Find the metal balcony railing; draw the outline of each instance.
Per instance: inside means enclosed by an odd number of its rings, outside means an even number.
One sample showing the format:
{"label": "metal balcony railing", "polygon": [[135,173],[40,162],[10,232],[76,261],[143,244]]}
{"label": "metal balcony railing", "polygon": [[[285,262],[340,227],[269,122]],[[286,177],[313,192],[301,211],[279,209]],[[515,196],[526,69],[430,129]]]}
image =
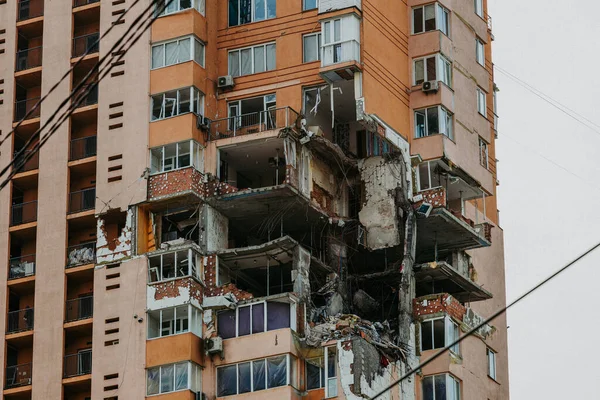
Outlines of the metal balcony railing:
{"label": "metal balcony railing", "polygon": [[17,21],[23,21],[29,19],[38,17],[43,16],[44,12],[44,0],[20,0],[18,3],[18,10]]}
{"label": "metal balcony railing", "polygon": [[34,324],[34,308],[26,308],[19,310],[13,311],[9,311],[7,315],[7,328],[6,333],[9,334],[28,331],[33,330]]}
{"label": "metal balcony railing", "polygon": [[98,85],[87,84],[82,86],[78,93],[88,92],[83,100],[79,103],[79,95],[75,96],[73,103],[77,102],[77,108],[93,105],[98,103]]}
{"label": "metal balcony railing", "polygon": [[29,99],[17,100],[15,103],[15,110],[14,121],[16,122],[22,120],[26,117],[27,113],[34,109],[29,116],[27,116],[28,119],[40,117],[40,107],[34,108],[37,103],[40,99],[40,97],[35,97]]}
{"label": "metal balcony railing", "polygon": [[27,203],[14,204],[12,205],[11,222],[11,226],[14,226],[26,223],[33,222],[37,220],[37,201],[25,202]]}
{"label": "metal balcony railing", "polygon": [[5,389],[15,388],[15,387],[31,385],[32,379],[32,363],[19,364],[21,365],[7,366],[6,368]]}
{"label": "metal balcony railing", "polygon": [[80,57],[87,53],[88,54],[97,53],[99,50],[99,41],[98,43],[99,35],[99,31],[94,33],[88,34],[76,37],[73,40],[73,48],[72,57]]}
{"label": "metal balcony railing", "polygon": [[16,62],[15,71],[22,71],[33,68],[38,67],[42,65],[42,46],[26,49],[17,51],[16,56]]}
{"label": "metal balcony railing", "polygon": [[20,256],[18,257],[14,257],[9,260],[9,280],[15,279],[22,278],[29,276],[35,275],[35,263],[36,257],[34,253],[29,255]]}
{"label": "metal balcony railing", "polygon": [[235,136],[257,133],[277,129],[281,129],[295,125],[299,115],[296,111],[289,107],[281,107],[258,112],[244,114],[227,118],[212,121],[210,125],[210,139],[215,140]]}
{"label": "metal balcony railing", "polygon": [[73,2],[73,6],[74,8],[91,4],[99,2],[101,0],[74,0]]}
{"label": "metal balcony railing", "polygon": [[76,266],[94,263],[96,258],[95,253],[96,242],[87,242],[89,243],[78,244],[80,245],[71,246],[67,248],[67,263],[66,268],[71,268]]}
{"label": "metal balcony railing", "polygon": [[70,161],[72,161],[94,156],[96,155],[97,143],[97,136],[90,136],[82,138],[74,139],[71,140],[70,153]]}
{"label": "metal balcony railing", "polygon": [[91,188],[78,191],[71,192],[69,198],[69,213],[75,213],[84,211],[94,209],[95,205],[95,188]]}
{"label": "metal balcony railing", "polygon": [[67,355],[64,358],[64,366],[63,377],[66,378],[90,374],[92,369],[92,349],[88,350],[82,350],[75,354]]}
{"label": "metal balcony railing", "polygon": [[66,301],[66,307],[65,322],[69,322],[92,318],[93,314],[93,295],[87,296],[69,300]]}
{"label": "metal balcony railing", "polygon": [[39,168],[39,152],[31,150],[26,150],[20,154],[17,150],[13,155],[15,159],[15,165],[14,167],[17,172],[24,172],[34,170]]}

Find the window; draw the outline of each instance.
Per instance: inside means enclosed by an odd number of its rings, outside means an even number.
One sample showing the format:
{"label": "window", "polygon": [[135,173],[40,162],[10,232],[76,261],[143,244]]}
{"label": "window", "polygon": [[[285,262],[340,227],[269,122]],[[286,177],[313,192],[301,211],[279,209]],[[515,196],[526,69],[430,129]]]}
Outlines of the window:
{"label": "window", "polygon": [[174,252],[161,254],[148,257],[148,282],[152,283],[189,276],[193,277],[199,280],[201,279],[199,258],[197,253],[191,249]]}
{"label": "window", "polygon": [[229,310],[221,312],[217,315],[217,326],[219,334],[223,339],[238,337],[268,331],[285,328],[289,328],[296,329],[295,318],[296,314],[295,309],[295,304],[280,302],[262,302],[238,307],[234,310]]}
{"label": "window", "polygon": [[440,54],[432,56],[418,59],[415,59],[413,64],[414,76],[413,85],[419,85],[426,81],[440,81],[446,84],[447,86],[452,87],[452,63]]}
{"label": "window", "polygon": [[318,8],[319,2],[319,0],[303,0],[303,11],[310,10]]}
{"label": "window", "polygon": [[352,61],[360,61],[360,21],[355,15],[348,15],[340,18],[329,20],[322,22],[322,66],[326,66],[341,62]]}
{"label": "window", "polygon": [[[421,351],[437,349],[443,348],[457,340],[459,336],[459,326],[448,317],[423,321],[421,324]],[[450,349],[450,350],[458,355],[459,353],[459,345],[457,344]]]}
{"label": "window", "polygon": [[487,112],[486,101],[486,94],[481,88],[477,88],[477,104],[478,112],[485,117]]}
{"label": "window", "polygon": [[422,386],[423,400],[460,400],[460,382],[452,376],[448,374],[440,374],[442,375],[429,376],[422,378]]}
{"label": "window", "polygon": [[253,74],[273,70],[276,68],[276,47],[275,43],[261,45],[229,51],[228,60],[229,75],[235,76],[240,76]]}
{"label": "window", "polygon": [[151,368],[147,370],[147,396],[152,395],[172,392],[182,390],[190,390],[194,392],[201,392],[201,369],[197,364],[190,362],[179,362],[181,363],[169,364],[158,367]]}
{"label": "window", "polygon": [[321,59],[320,55],[321,43],[321,33],[317,33],[313,34],[308,34],[303,36],[303,62],[306,63],[316,61]]}
{"label": "window", "polygon": [[496,380],[496,353],[492,350],[488,348],[487,349],[488,370],[488,376],[493,379]]}
{"label": "window", "polygon": [[276,16],[276,0],[228,0],[229,26],[233,26],[275,18]]}
{"label": "window", "polygon": [[436,164],[431,162],[424,162],[419,165],[417,171],[417,178],[419,191],[426,190],[442,186],[442,177],[441,172],[435,172],[440,170],[436,168]]}
{"label": "window", "polygon": [[201,145],[197,142],[192,140],[176,143],[150,149],[151,165],[150,173],[155,174],[192,166],[202,172],[203,165],[202,158],[203,154]]}
{"label": "window", "polygon": [[437,3],[436,3],[418,7],[412,9],[413,34],[417,34],[430,31],[439,30],[446,35],[449,36],[449,11]]}
{"label": "window", "polygon": [[357,132],[358,147],[358,151],[357,151],[359,158],[365,158],[387,154],[391,153],[393,150],[391,143],[376,132],[366,131]]}
{"label": "window", "polygon": [[337,349],[335,346],[325,347],[325,384],[326,382],[325,391],[325,398],[333,397],[337,397]]}
{"label": "window", "polygon": [[190,331],[198,336],[202,335],[202,315],[200,310],[190,305],[182,306],[159,310],[148,311],[148,339],[173,335]]}
{"label": "window", "polygon": [[174,13],[191,8],[195,8],[200,14],[205,15],[205,0],[165,0],[163,1],[159,1],[156,7],[155,11],[155,15],[158,16],[166,15]]}
{"label": "window", "polygon": [[166,118],[172,117],[191,112],[202,115],[204,104],[204,95],[196,87],[188,87],[151,96],[151,103],[152,111],[151,120],[154,121]]}
{"label": "window", "polygon": [[219,397],[259,391],[287,385],[291,385],[297,388],[296,358],[291,355],[283,355],[274,357],[225,366],[217,368],[217,396]]}
{"label": "window", "polygon": [[171,41],[153,45],[152,48],[152,69],[168,66],[193,60],[203,67],[204,67],[204,44],[194,37],[186,37]]}
{"label": "window", "polygon": [[478,37],[476,40],[476,60],[480,65],[485,66],[485,59],[484,44]]}
{"label": "window", "polygon": [[451,113],[441,106],[436,106],[425,109],[417,110],[415,112],[415,137],[420,138],[437,134],[442,134],[452,139],[453,117]]}
{"label": "window", "polygon": [[307,390],[319,389],[325,387],[325,374],[324,361],[323,357],[318,357],[305,360],[305,366],[306,384]]}
{"label": "window", "polygon": [[230,102],[228,104],[229,130],[233,131],[244,128],[255,129],[258,133],[261,129],[266,130],[273,129],[276,125],[276,94]]}
{"label": "window", "polygon": [[480,165],[481,164],[484,168],[488,169],[489,165],[489,158],[488,145],[486,141],[480,137],[479,140]]}
{"label": "window", "polygon": [[474,3],[475,13],[482,18],[484,18],[483,5],[483,0],[474,0]]}

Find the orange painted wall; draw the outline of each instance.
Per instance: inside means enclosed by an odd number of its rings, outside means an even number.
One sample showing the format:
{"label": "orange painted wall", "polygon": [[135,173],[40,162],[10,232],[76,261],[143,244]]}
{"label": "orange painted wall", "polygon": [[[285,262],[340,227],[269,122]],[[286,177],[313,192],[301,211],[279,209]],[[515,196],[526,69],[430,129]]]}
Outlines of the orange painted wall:
{"label": "orange painted wall", "polygon": [[191,333],[185,333],[156,339],[148,340],[146,344],[146,367],[152,367],[182,361],[192,361],[200,365],[203,365],[202,348],[202,339]]}

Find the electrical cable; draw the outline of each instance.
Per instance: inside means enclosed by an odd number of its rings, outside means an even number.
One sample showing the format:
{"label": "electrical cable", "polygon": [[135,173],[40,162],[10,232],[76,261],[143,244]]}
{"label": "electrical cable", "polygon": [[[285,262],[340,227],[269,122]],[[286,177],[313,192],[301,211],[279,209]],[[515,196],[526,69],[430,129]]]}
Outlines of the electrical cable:
{"label": "electrical cable", "polygon": [[464,335],[460,337],[417,366],[412,369],[395,382],[369,399],[374,400],[380,397],[404,380],[408,378],[435,360],[449,350],[461,342],[498,317],[503,314],[509,309],[561,274],[594,251],[600,247],[600,243],[597,243],[589,249],[555,272],[546,278],[504,307],[498,310],[485,320],[474,327]]}

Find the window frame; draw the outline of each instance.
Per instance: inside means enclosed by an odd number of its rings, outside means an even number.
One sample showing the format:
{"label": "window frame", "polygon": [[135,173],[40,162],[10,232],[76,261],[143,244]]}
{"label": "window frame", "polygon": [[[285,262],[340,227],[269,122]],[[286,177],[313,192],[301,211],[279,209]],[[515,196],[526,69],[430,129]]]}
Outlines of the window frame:
{"label": "window frame", "polygon": [[[303,63],[320,62],[322,57],[321,55],[322,37],[322,32],[316,32],[302,35],[302,47]],[[305,44],[307,39],[312,39],[313,37],[316,41],[316,59],[307,61],[306,56],[306,48]]]}
{"label": "window frame", "polygon": [[[235,77],[239,77],[252,75],[276,70],[277,68],[277,55],[276,57],[277,51],[276,42],[275,41],[257,45],[234,49],[228,51],[227,59],[228,65],[228,75]],[[242,74],[242,51],[250,50],[251,58],[250,65],[251,63],[252,72],[247,74]],[[257,72],[255,68],[255,49],[263,47],[263,54],[264,70]],[[230,60],[230,55],[233,53],[238,53],[238,70],[239,74],[235,75],[232,72]],[[268,60],[267,53],[268,55],[267,49],[269,46],[273,46],[274,60],[274,64],[272,69],[268,69],[268,65],[267,60]]]}
{"label": "window frame", "polygon": [[[154,13],[155,17],[159,17],[171,15],[190,9],[194,9],[200,13],[201,15],[205,16],[205,12],[206,6],[205,0],[187,0],[190,2],[191,6],[187,8],[181,8],[181,0],[175,0],[170,4],[176,3],[177,8],[173,11],[167,12],[167,6],[160,14],[158,11],[159,4],[156,5]],[[164,0],[166,4],[169,3],[169,0]]]}
{"label": "window frame", "polygon": [[[193,113],[200,116],[204,115],[204,108],[205,94],[194,86],[175,89],[164,92],[151,95],[150,108],[150,122],[153,122],[176,117],[190,113]],[[171,115],[167,116],[168,105],[165,102],[167,93],[176,92],[175,104],[172,107],[176,107],[176,111]],[[189,90],[189,97],[190,111],[180,112],[181,103],[180,96],[185,90]],[[165,116],[162,117],[154,118],[154,105],[155,97],[159,96],[162,96],[162,102],[160,114]],[[197,96],[197,104],[195,104],[195,100]]]}
{"label": "window frame", "polygon": [[[412,6],[411,13],[411,35],[416,35],[434,31],[438,30],[444,34],[449,38],[451,29],[450,25],[450,11],[439,3],[438,2],[434,2],[413,7]],[[435,7],[435,29],[427,30],[425,27],[425,8],[432,5]],[[418,32],[415,29],[415,10],[419,10],[417,9],[422,9],[422,21],[423,30]],[[440,26],[442,25],[441,16],[444,16],[445,26]]]}
{"label": "window frame", "polygon": [[[151,396],[187,390],[197,393],[202,391],[201,376],[201,367],[191,361],[182,361],[173,363],[165,364],[146,369],[146,396]],[[162,368],[172,367],[173,371],[173,375],[172,377],[173,381],[172,390],[166,391],[162,391]],[[176,389],[177,381],[177,365],[183,365],[187,365],[187,384],[185,388]],[[148,381],[150,374],[154,370],[158,370],[158,392],[154,393],[149,393]]]}
{"label": "window frame", "polygon": [[[461,394],[460,381],[451,374],[446,373],[444,374],[438,374],[425,376],[421,378],[421,398],[424,400],[461,400]],[[424,388],[426,381],[430,379],[433,380],[432,387],[435,387],[435,377],[444,377],[445,383],[445,392],[443,398],[439,399],[436,398],[435,389],[433,392],[433,397],[426,397],[424,392]],[[452,388],[452,392],[449,396],[448,388]]]}
{"label": "window frame", "polygon": [[[187,277],[192,277],[202,283],[202,263],[199,254],[191,248],[176,251],[160,253],[161,254],[148,255],[148,285],[166,282]],[[163,278],[164,274],[163,268],[164,266],[164,255],[174,255],[174,265],[175,277]],[[178,275],[177,260],[177,253],[188,252],[188,265],[187,274]],[[152,280],[153,271],[156,267],[150,265],[151,259],[160,257],[160,270],[156,271],[158,279],[156,280]],[[194,262],[190,261],[194,259]]]}
{"label": "window frame", "polygon": [[[419,57],[413,59],[413,71],[412,82],[413,86],[418,86],[427,81],[437,81],[443,83],[450,88],[452,88],[452,70],[453,66],[452,62],[441,53],[436,53],[430,55]],[[427,65],[427,59],[435,58],[436,75],[435,79],[429,79]],[[417,83],[417,68],[416,63],[423,60],[423,73],[424,81],[420,83]]]}
{"label": "window frame", "polygon": [[476,61],[479,65],[484,66],[485,66],[485,44],[478,36],[476,39]]}
{"label": "window frame", "polygon": [[[334,346],[329,346],[324,348],[325,368],[325,398],[332,398],[338,396],[337,383],[338,379],[337,372],[338,361],[337,363],[337,345],[332,345]],[[329,353],[331,349],[335,349],[334,357],[335,363],[334,367],[335,375],[331,377],[329,375]],[[335,390],[330,390],[329,383],[330,381],[335,382]]]}
{"label": "window frame", "polygon": [[[177,38],[159,42],[151,44],[151,50],[150,54],[151,58],[151,70],[155,70],[192,61],[204,68],[205,68],[205,43],[203,42],[194,35],[188,35]],[[171,64],[167,64],[166,59],[167,58],[166,49],[167,44],[176,43],[178,44],[177,52],[179,56],[179,42],[190,39],[189,59],[184,61],[177,60],[179,61]],[[162,65],[157,67],[154,66],[154,60],[153,53],[155,48],[162,47],[163,49]],[[201,63],[198,62],[196,58],[196,42],[199,43],[202,49],[201,59]]]}
{"label": "window frame", "polygon": [[[309,358],[304,361],[304,366],[305,368],[304,373],[306,377],[306,391],[325,389],[325,360],[323,356],[318,356],[320,357],[315,357]],[[319,376],[319,383],[318,387],[308,388],[308,366],[310,360],[318,360]],[[310,364],[313,365],[315,364]]]}
{"label": "window frame", "polygon": [[489,377],[495,381],[496,381],[497,377],[497,356],[496,358],[497,353],[490,348],[486,346],[487,365],[488,363],[487,369],[487,373],[488,377]]}
{"label": "window frame", "polygon": [[480,165],[486,169],[486,170],[489,169],[489,145],[483,138],[479,137],[479,151]]}
{"label": "window frame", "polygon": [[316,5],[315,7],[311,8],[306,8],[306,4],[307,0],[302,0],[303,4],[302,7],[302,11],[307,11],[314,10],[319,8],[319,0],[314,0]]}
{"label": "window frame", "polygon": [[[454,140],[453,135],[454,129],[454,114],[441,105],[428,107],[414,110],[414,138],[418,139],[436,135],[443,135],[452,140]],[[430,134],[428,134],[428,130],[429,119],[427,113],[433,109],[437,109],[438,119],[438,132]],[[417,114],[425,112],[424,135],[422,136],[418,136]],[[441,132],[442,125],[446,128],[444,132]],[[442,116],[444,116],[444,120],[442,123]]]}
{"label": "window frame", "polygon": [[479,87],[478,86],[476,90],[477,94],[477,109],[479,114],[486,118],[487,118],[487,93]]}
{"label": "window frame", "polygon": [[[154,147],[150,149],[150,176],[192,167],[198,171],[203,173],[203,165],[204,147],[198,142],[192,139],[184,141],[171,143],[161,146]],[[188,142],[190,146],[190,150],[189,155],[190,161],[189,165],[179,165],[179,154],[180,144]],[[167,170],[165,168],[165,153],[166,147],[175,146],[175,167]],[[158,170],[154,170],[153,159],[158,150],[161,154],[160,167]]]}
{"label": "window frame", "polygon": [[[441,349],[451,344],[460,337],[460,329],[457,323],[453,321],[450,316],[446,315],[446,316],[423,319],[420,323],[420,343],[419,348],[420,352]],[[442,320],[444,324],[444,341],[441,346],[435,342],[435,322],[440,320]],[[426,333],[424,327],[425,323],[431,323],[431,331],[427,333],[431,335],[432,349],[423,349],[423,345],[424,341],[423,338]],[[460,344],[455,344],[450,350],[454,355],[460,356]]]}
{"label": "window frame", "polygon": [[[192,333],[199,337],[202,337],[202,311],[191,304],[185,304],[181,305],[157,310],[147,310],[147,317],[148,321],[147,326],[147,340],[152,340],[187,333]],[[187,307],[187,316],[188,326],[187,330],[182,330],[179,332],[173,332],[163,336],[163,312],[171,310],[173,311],[173,319],[168,321],[178,321],[177,316],[177,308]],[[158,323],[156,331],[157,336],[151,336],[150,330],[152,326],[150,321],[154,319],[154,316],[151,319],[151,315],[156,315],[158,313]]]}
{"label": "window frame", "polygon": [[[223,338],[223,340],[226,340],[263,333],[280,329],[290,329],[296,332],[297,328],[296,311],[297,303],[290,299],[290,301],[268,301],[264,300],[238,306],[235,310],[235,336],[231,337]],[[289,326],[287,327],[272,329],[268,329],[268,303],[277,303],[286,304],[290,307]],[[250,333],[246,334],[240,335],[239,330],[239,310],[242,308],[250,308]],[[253,316],[252,307],[260,304],[263,304],[263,330],[259,332],[252,332],[252,328]],[[217,333],[220,334],[219,327],[217,323]],[[221,312],[227,312],[227,310]]]}
{"label": "window frame", "polygon": [[483,19],[484,19],[484,13],[483,4],[483,0],[474,0],[474,11],[476,15]]}
{"label": "window frame", "polygon": [[242,23],[241,20],[241,1],[237,0],[237,24],[233,25],[230,24],[231,20],[229,13],[229,5],[232,0],[228,0],[227,6],[228,14],[227,19],[228,23],[228,27],[234,27],[252,23],[265,21],[277,18],[277,7],[276,5],[277,1],[273,0],[275,15],[271,17],[268,16],[269,6],[269,0],[264,0],[264,19],[255,19],[255,14],[256,0],[251,0],[250,9],[250,21]]}

